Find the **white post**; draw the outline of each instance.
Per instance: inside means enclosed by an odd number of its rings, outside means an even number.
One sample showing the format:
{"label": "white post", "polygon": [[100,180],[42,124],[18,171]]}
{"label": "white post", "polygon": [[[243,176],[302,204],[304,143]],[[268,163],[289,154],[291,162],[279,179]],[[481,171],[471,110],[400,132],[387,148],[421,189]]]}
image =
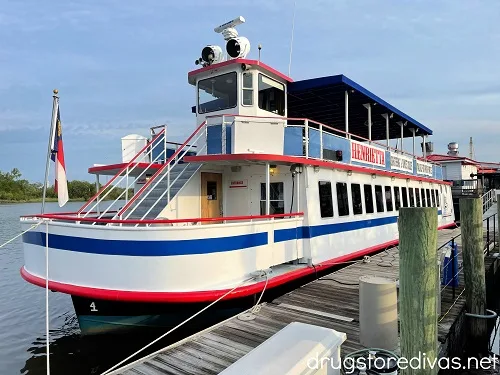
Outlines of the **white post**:
{"label": "white post", "polygon": [[225,154],[226,152],[226,136],[225,119],[225,115],[222,115],[221,140],[221,154]]}
{"label": "white post", "polygon": [[401,151],[403,154],[404,150],[403,146],[404,132],[404,125],[401,121]]}
{"label": "white post", "polygon": [[306,119],[305,122],[305,157],[308,158],[309,156],[308,143],[309,145],[309,128],[308,119]]}
{"label": "white post", "polygon": [[415,158],[415,128],[412,128],[412,132],[413,146],[413,155]]}
{"label": "white post", "polygon": [[266,208],[265,215],[269,215],[270,213],[270,166],[269,162],[266,162],[266,200],[265,205],[266,203]]}
{"label": "white post", "polygon": [[125,199],[127,203],[128,201],[128,191],[129,179],[128,181],[129,175],[129,170],[127,166],[126,171],[126,184]]}
{"label": "white post", "polygon": [[386,123],[386,145],[389,150],[390,147],[390,141],[389,124],[389,114],[382,114],[382,117],[385,119]]}
{"label": "white post", "polygon": [[[99,192],[100,188],[99,178],[99,174],[96,174],[96,184],[95,182],[96,188],[96,195]],[[100,208],[99,195],[97,198],[97,214],[100,215]]]}
{"label": "white post", "polygon": [[46,263],[45,288],[46,318],[46,371],[47,375],[50,375],[50,341],[49,318],[49,232],[49,222],[50,221],[46,220],[46,233],[45,237],[46,245],[45,253]]}
{"label": "white post", "polygon": [[349,129],[349,110],[348,112],[349,104],[349,94],[347,90],[345,92],[345,124],[346,138],[350,138]]}
{"label": "white post", "polygon": [[364,104],[365,108],[367,108],[368,112],[368,138],[370,144],[372,140],[371,127],[372,123],[371,118],[371,105],[369,102],[368,104]]}
{"label": "white post", "polygon": [[171,169],[170,163],[167,167],[167,203],[171,202],[170,201],[170,196],[171,198],[170,191],[170,167]]}
{"label": "white post", "polygon": [[166,140],[167,133],[166,135],[167,129],[167,125],[164,125],[164,131],[163,135],[164,139],[164,162],[165,164],[168,159],[167,154],[167,138]]}
{"label": "white post", "polygon": [[423,142],[423,146],[422,150],[424,159],[426,158],[426,146],[425,148],[426,142],[426,135],[424,135],[422,136]]}
{"label": "white post", "polygon": [[321,124],[319,124],[320,140],[320,158],[323,159],[323,125]]}

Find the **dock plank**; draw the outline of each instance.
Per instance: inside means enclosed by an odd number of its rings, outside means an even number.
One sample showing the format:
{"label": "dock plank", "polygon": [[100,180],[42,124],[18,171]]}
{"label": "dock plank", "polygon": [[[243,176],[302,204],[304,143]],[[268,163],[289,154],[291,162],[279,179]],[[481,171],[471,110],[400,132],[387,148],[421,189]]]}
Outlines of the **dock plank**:
{"label": "dock plank", "polygon": [[[159,352],[116,371],[112,374],[137,375],[158,375],[163,374],[182,375],[186,374],[207,375],[216,374],[229,366],[283,328],[291,322],[301,322],[333,329],[346,333],[347,339],[341,347],[341,355],[363,348],[359,341],[359,277],[366,275],[379,276],[399,280],[399,251],[396,246],[370,257],[368,261],[358,261],[275,299],[271,302],[262,305],[254,320],[244,320],[234,317],[177,344],[172,345]],[[452,326],[464,307],[465,299],[463,295],[456,301],[453,297],[451,287],[445,287],[441,294],[443,315],[438,325],[438,339],[441,343],[445,342]],[[450,239],[460,233],[460,228],[438,231],[438,247],[448,243]],[[463,289],[463,274],[459,274],[460,286],[455,289],[455,296],[459,296]],[[459,237],[456,241],[459,249],[459,266],[461,263],[461,242]]]}

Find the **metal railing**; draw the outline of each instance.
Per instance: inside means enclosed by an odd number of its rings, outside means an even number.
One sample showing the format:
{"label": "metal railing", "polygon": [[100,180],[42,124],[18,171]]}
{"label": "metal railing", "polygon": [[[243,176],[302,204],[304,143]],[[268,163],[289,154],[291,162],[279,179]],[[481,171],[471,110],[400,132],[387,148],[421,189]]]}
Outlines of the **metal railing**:
{"label": "metal railing", "polygon": [[[311,129],[318,130],[320,134],[319,140],[320,144],[320,159],[323,159],[323,135],[333,136],[343,140],[353,140],[382,148],[385,150],[409,157],[416,160],[424,161],[435,166],[441,167],[441,164],[428,160],[423,157],[407,152],[401,149],[391,147],[390,145],[371,140],[345,131],[317,121],[305,118],[297,118],[262,116],[253,116],[230,114],[221,114],[217,115],[207,116],[207,126],[226,124],[232,124],[235,120],[240,119],[250,120],[253,119],[266,119],[271,122],[284,121],[286,127],[299,127],[304,129],[303,136],[304,156],[307,158],[311,157],[309,154],[309,146],[310,142],[309,131]],[[225,154],[225,146],[224,142],[226,141],[224,134],[226,128],[222,125],[222,140],[223,144],[222,149],[222,154]],[[215,120],[219,118],[220,120]]]}
{"label": "metal railing", "polygon": [[[91,198],[77,211],[78,216],[84,218],[91,212],[98,208],[100,203],[124,180],[126,180],[126,187],[118,197],[106,208],[104,212],[98,216],[101,217],[110,211],[110,208],[114,206],[117,201],[121,200],[124,195],[127,194],[130,187],[129,182],[130,173],[135,170],[140,163],[148,163],[147,167],[135,178],[140,178],[155,164],[162,154],[161,151],[155,159],[151,160],[151,156],[155,148],[162,144],[155,141],[162,135],[166,135],[166,127],[161,131],[130,160],[126,165],[122,167],[118,173],[114,176]],[[164,149],[164,153],[166,156],[166,149]],[[118,179],[119,175],[122,178]]]}
{"label": "metal railing", "polygon": [[483,213],[485,213],[488,209],[492,207],[492,206],[496,201],[495,189],[491,189],[482,195],[483,207]]}
{"label": "metal railing", "polygon": [[[167,177],[167,187],[165,190],[142,217],[141,220],[154,208],[163,197],[167,194],[167,205],[170,200],[170,190],[172,186],[177,180],[182,173],[182,171],[172,183],[170,180],[170,174],[172,170],[194,146],[193,146],[200,138],[204,133],[201,129],[206,128],[206,121],[201,124],[198,127],[187,139],[163,165],[125,205],[115,216],[122,220],[126,220],[144,201],[149,195],[158,185],[162,181]],[[141,196],[143,197],[131,208],[132,204],[137,201],[137,200]],[[154,182],[156,183],[147,191],[145,190]],[[188,143],[192,141],[193,145]],[[186,167],[182,170],[185,171]],[[130,208],[129,212],[126,211]]]}
{"label": "metal railing", "polygon": [[[490,248],[492,244],[495,248],[497,245],[497,214],[495,213],[483,219],[483,239],[485,234],[484,251],[485,256],[490,256]],[[442,293],[447,287],[451,286],[453,299],[455,302],[460,296],[456,297],[456,278],[458,278],[458,284],[460,284],[459,276],[463,271],[463,267],[458,262],[455,262],[455,258],[459,259],[459,255],[464,251],[458,250],[454,255],[455,256],[449,258],[442,268],[443,272],[447,267],[451,267],[452,278],[440,289]],[[453,249],[458,239],[463,234],[461,233],[451,238],[448,243],[445,243],[437,249],[438,252],[446,246],[450,246]],[[458,269],[456,269],[456,264],[458,263]],[[452,250],[451,254],[454,254]]]}

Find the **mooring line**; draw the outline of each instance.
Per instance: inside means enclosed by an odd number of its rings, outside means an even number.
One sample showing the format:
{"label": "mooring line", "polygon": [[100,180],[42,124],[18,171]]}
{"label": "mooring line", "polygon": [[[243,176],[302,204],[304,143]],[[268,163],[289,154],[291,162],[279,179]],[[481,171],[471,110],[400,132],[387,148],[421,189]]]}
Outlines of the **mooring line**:
{"label": "mooring line", "polygon": [[36,228],[44,222],[42,221],[38,222],[40,223],[35,224],[28,229],[17,235],[6,242],[0,245],[0,248],[2,248],[8,244],[12,242],[23,235],[24,234],[31,230]]}
{"label": "mooring line", "polygon": [[255,276],[246,279],[239,284],[234,287],[216,300],[211,303],[196,313],[168,331],[164,334],[159,337],[143,347],[126,358],[107,370],[100,374],[105,375],[116,369],[123,364],[157,342],[185,324],[224,298],[231,293],[236,289],[251,280],[256,278]]}

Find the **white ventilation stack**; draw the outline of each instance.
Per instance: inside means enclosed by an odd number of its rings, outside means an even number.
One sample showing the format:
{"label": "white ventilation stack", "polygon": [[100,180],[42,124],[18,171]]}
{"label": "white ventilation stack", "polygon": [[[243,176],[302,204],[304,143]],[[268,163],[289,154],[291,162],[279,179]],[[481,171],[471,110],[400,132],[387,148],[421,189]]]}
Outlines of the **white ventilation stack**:
{"label": "white ventilation stack", "polygon": [[[147,138],[143,136],[136,134],[132,134],[121,138],[122,146],[122,162],[127,163],[131,161],[147,144]],[[143,158],[138,157],[140,162],[149,162]]]}
{"label": "white ventilation stack", "polygon": [[448,145],[448,153],[446,153],[450,156],[458,156],[459,154],[459,147],[457,142],[450,142]]}
{"label": "white ventilation stack", "polygon": [[362,276],[359,280],[359,286],[360,290],[359,299],[360,343],[364,346],[370,348],[380,348],[388,350],[396,350],[398,343],[398,325],[397,302],[397,293],[396,282],[390,279],[372,276]]}

